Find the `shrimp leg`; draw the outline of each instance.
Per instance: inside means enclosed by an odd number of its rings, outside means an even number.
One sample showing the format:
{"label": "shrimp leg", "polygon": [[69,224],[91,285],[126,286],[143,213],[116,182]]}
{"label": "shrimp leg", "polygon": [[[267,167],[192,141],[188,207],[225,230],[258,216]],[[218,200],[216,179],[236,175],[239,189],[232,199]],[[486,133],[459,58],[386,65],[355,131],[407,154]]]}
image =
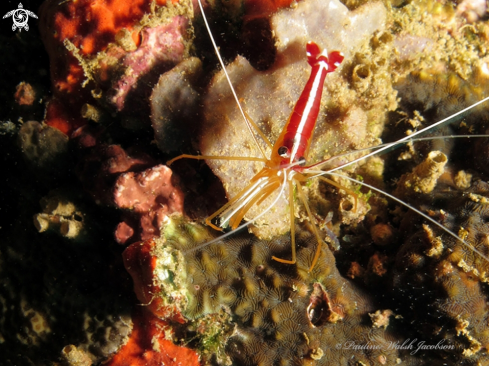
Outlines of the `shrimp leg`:
{"label": "shrimp leg", "polygon": [[295,233],[295,209],[293,193],[293,182],[289,180],[288,184],[289,192],[289,205],[290,225],[291,247],[291,260],[282,259],[274,256],[272,256],[272,259],[278,262],[286,264],[296,264],[296,256]]}

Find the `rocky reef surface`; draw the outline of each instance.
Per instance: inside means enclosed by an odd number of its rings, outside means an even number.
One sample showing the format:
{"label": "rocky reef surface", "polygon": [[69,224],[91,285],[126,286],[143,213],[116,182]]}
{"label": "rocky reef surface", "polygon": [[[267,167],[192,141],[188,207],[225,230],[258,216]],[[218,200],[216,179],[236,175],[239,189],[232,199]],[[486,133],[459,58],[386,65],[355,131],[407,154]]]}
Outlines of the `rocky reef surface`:
{"label": "rocky reef surface", "polygon": [[[2,38],[0,59],[13,73],[7,75],[0,90],[6,108],[1,108],[0,143],[5,172],[0,209],[10,217],[1,224],[0,259],[0,365],[272,365],[482,365],[489,362],[488,273],[488,137],[440,138],[449,135],[480,135],[488,132],[487,105],[482,105],[429,133],[430,140],[413,142],[354,164],[337,176],[328,176],[334,185],[314,178],[302,185],[322,236],[337,237],[339,246],[322,245],[318,263],[308,272],[318,244],[303,206],[296,205],[297,263],[289,266],[271,258],[291,258],[288,203],[285,198],[251,227],[223,238],[201,223],[244,187],[262,166],[254,162],[180,159],[168,167],[165,162],[181,153],[249,157],[258,155],[216,59],[196,1],[45,1],[38,11],[40,33],[18,33]],[[311,39],[330,51],[337,49],[346,54],[342,66],[328,76],[308,163],[331,159],[330,167],[367,153],[347,153],[403,138],[488,96],[489,29],[486,5],[476,1],[368,1],[306,0],[297,2],[251,1],[208,3],[205,9],[231,79],[246,113],[274,143],[309,75],[304,44]],[[413,206],[452,232],[448,232],[374,189],[380,189]],[[44,56],[39,39],[49,54],[34,65],[24,47]],[[247,213],[250,220],[272,202],[267,200]],[[372,188],[359,185],[348,177],[370,184]],[[50,67],[51,90],[46,78]]]}

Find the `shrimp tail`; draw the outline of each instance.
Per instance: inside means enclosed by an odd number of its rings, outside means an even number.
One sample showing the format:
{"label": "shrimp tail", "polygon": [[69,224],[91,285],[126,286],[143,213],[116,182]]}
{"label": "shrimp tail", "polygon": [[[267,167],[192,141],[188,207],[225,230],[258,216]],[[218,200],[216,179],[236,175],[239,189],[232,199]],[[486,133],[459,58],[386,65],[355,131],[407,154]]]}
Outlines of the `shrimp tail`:
{"label": "shrimp tail", "polygon": [[344,60],[344,55],[338,51],[334,51],[328,54],[327,50],[325,48],[322,52],[318,45],[315,42],[309,41],[306,46],[307,58],[309,65],[312,67],[316,65],[321,62],[327,63],[328,67],[328,72],[333,72],[340,64]]}

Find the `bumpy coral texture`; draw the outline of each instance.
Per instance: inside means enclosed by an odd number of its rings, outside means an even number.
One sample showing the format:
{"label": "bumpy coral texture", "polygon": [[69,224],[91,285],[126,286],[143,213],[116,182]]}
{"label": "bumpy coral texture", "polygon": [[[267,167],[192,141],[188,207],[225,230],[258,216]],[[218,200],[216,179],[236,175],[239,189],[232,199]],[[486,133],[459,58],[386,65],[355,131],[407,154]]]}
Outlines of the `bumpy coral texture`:
{"label": "bumpy coral texture", "polygon": [[161,75],[151,94],[151,119],[156,141],[159,149],[164,152],[170,152],[177,151],[185,142],[189,143],[189,132],[197,114],[198,106],[201,96],[196,85],[202,74],[202,62],[197,57],[191,57],[181,62],[171,70]]}
{"label": "bumpy coral texture", "polygon": [[[198,249],[201,241],[208,241],[212,236],[201,226],[174,217],[167,226],[163,237],[155,241],[157,245],[153,253],[157,260],[169,262],[159,254],[168,246],[182,251],[185,256],[185,286],[190,298],[188,307],[182,311],[189,318],[198,320],[207,315],[219,313],[223,306],[230,315],[231,328],[237,327],[230,337],[222,339],[220,349],[225,351],[235,364],[269,365],[276,364],[301,365],[349,365],[352,360],[360,364],[395,364],[398,354],[395,349],[389,349],[389,342],[399,341],[383,328],[374,327],[369,320],[368,314],[379,310],[369,296],[340,276],[335,265],[335,260],[329,249],[323,247],[319,262],[311,273],[307,273],[317,243],[310,233],[299,234],[298,264],[293,266],[281,264],[271,259],[272,255],[283,257],[290,256],[290,238],[280,237],[270,241],[259,241],[243,234]],[[171,282],[182,273],[177,272],[170,276],[161,277],[155,272],[153,281],[157,283]],[[373,350],[352,350],[351,343],[372,345]],[[225,321],[220,327],[225,329]],[[156,292],[155,298],[161,296]]]}
{"label": "bumpy coral texture", "polygon": [[178,366],[182,365],[191,366],[199,366],[198,355],[192,350],[187,348],[174,345],[170,340],[165,339],[165,329],[168,325],[165,321],[158,318],[144,308],[139,310],[133,315],[135,326],[131,334],[128,342],[109,360],[104,364],[110,366],[158,366],[162,365],[173,366]]}
{"label": "bumpy coral texture", "polygon": [[43,232],[47,230],[52,230],[57,232],[63,236],[70,239],[82,239],[85,233],[84,227],[84,215],[69,198],[65,197],[63,194],[53,191],[47,197],[43,197],[40,203],[44,212],[34,215],[34,225],[39,232]]}
{"label": "bumpy coral texture", "polygon": [[66,152],[68,148],[68,138],[56,129],[49,126],[42,125],[35,121],[28,121],[22,125],[18,135],[19,144],[22,150],[24,157],[33,165],[43,169],[52,170],[52,164],[62,167]]}
{"label": "bumpy coral texture", "polygon": [[121,175],[117,180],[114,187],[114,203],[119,207],[133,212],[139,218],[139,227],[131,228],[127,221],[120,224],[117,229],[115,234],[117,242],[125,243],[132,237],[136,231],[141,233],[139,237],[143,240],[159,235],[159,230],[168,215],[176,212],[181,214],[183,210],[183,195],[179,188],[176,187],[172,181],[172,171],[167,167],[163,165],[158,165],[139,173],[130,172]]}

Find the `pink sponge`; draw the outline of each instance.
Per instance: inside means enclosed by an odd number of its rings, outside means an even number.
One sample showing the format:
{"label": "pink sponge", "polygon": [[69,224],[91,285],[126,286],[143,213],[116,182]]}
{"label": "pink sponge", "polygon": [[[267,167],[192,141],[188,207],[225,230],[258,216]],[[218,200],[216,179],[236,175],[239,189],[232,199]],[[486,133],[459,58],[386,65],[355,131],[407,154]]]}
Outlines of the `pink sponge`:
{"label": "pink sponge", "polygon": [[[130,240],[146,240],[159,235],[161,226],[168,215],[176,212],[181,214],[183,210],[183,193],[172,181],[172,171],[166,165],[158,165],[154,167],[138,173],[130,172],[120,175],[115,184],[113,194],[114,198],[114,202],[118,207],[127,209],[131,211],[132,215],[127,215],[123,222],[118,225],[115,234],[116,239],[119,243],[124,244]],[[140,237],[138,238],[134,237],[137,233]]]}

